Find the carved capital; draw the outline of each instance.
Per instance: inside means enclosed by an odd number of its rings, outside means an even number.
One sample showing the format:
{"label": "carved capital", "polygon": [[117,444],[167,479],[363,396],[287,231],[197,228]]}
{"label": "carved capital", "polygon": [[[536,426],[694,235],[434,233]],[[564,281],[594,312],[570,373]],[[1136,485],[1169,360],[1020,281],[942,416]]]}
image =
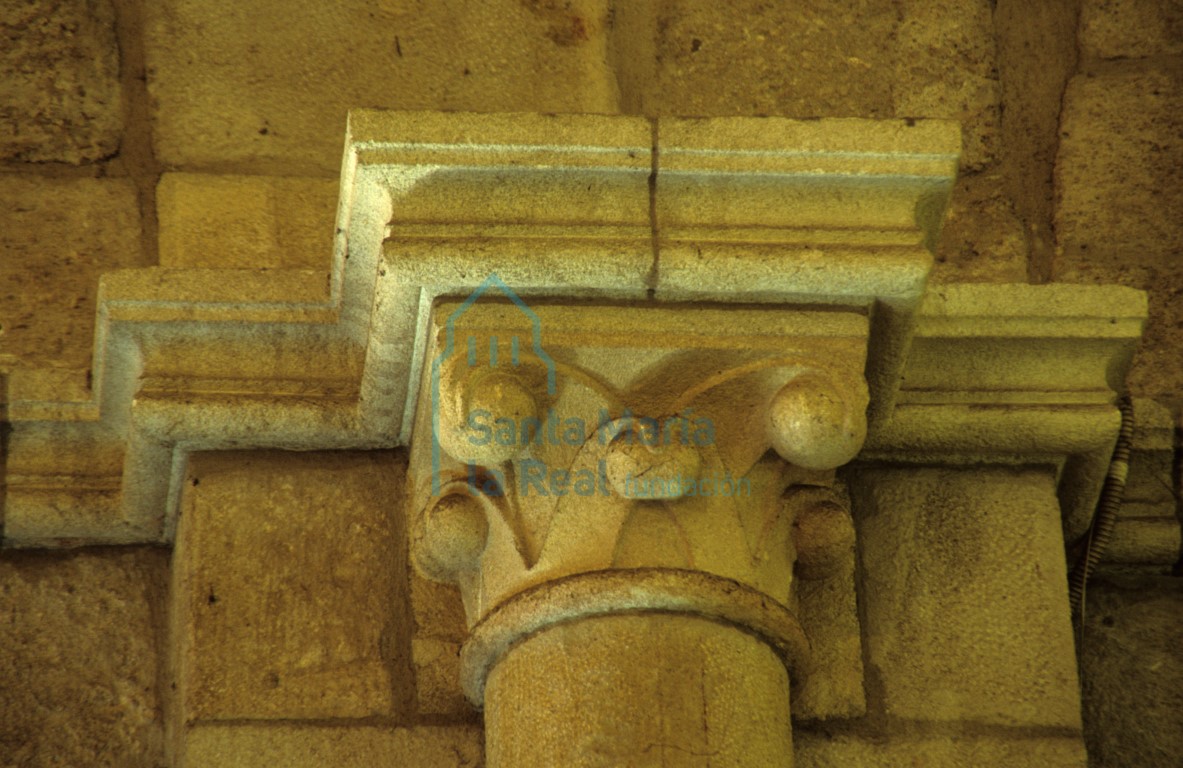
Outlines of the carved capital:
{"label": "carved capital", "polygon": [[[854,544],[847,513],[829,490],[835,468],[855,457],[866,435],[867,386],[863,377],[868,333],[867,318],[857,313],[697,307],[527,306],[504,286],[492,281],[465,302],[439,302],[434,312],[411,449],[415,562],[426,576],[460,585],[470,624],[505,620],[507,605],[539,586],[618,571],[614,584],[636,582],[617,610],[670,610],[671,595],[640,578],[639,572],[697,573],[704,583],[731,584],[732,591],[765,596],[768,610],[792,616],[794,563],[802,556],[803,575],[819,577]],[[784,627],[786,619],[769,614],[756,621]],[[599,611],[611,611],[616,598],[601,597]],[[689,613],[711,608],[673,600]],[[805,648],[787,636],[776,640],[787,648]],[[543,610],[552,622],[566,614]]]}

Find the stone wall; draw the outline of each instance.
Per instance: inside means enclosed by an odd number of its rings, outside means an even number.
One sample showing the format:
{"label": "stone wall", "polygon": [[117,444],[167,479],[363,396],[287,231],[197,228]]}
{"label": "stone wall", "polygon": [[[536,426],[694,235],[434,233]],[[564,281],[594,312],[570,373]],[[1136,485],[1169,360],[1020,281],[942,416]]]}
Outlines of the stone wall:
{"label": "stone wall", "polygon": [[[938,247],[934,281],[1122,283],[1151,291],[1151,321],[1129,385],[1177,415],[1183,403],[1183,93],[1183,5],[1169,0],[812,0],[797,2],[677,0],[505,0],[438,3],[295,0],[228,4],[211,0],[33,0],[0,6],[0,377],[17,366],[86,370],[91,352],[96,281],[104,270],[140,266],[327,269],[346,110],[352,107],[621,113],[955,118],[964,125],[962,173]],[[366,551],[345,570],[317,547],[353,548],[354,525],[398,540],[387,508],[371,499],[354,520],[308,516],[295,539],[282,538],[284,497],[318,471],[346,479],[336,492],[365,496],[373,467],[398,457],[256,458],[270,496],[236,474],[243,463],[214,457],[194,465],[188,502],[208,508],[209,555],[175,554],[176,599],[209,616],[170,631],[187,640],[180,670],[165,671],[167,555],[157,550],[0,554],[0,648],[15,649],[0,666],[0,764],[166,765],[165,713],[183,712],[192,765],[228,765],[231,753],[292,765],[291,750],[344,765],[403,759],[424,765],[474,765],[480,761],[479,731],[454,686],[459,615],[453,594],[408,578],[399,560]],[[951,700],[935,713],[909,709],[936,668],[904,664],[870,636],[869,714],[861,726],[806,729],[798,741],[802,764],[900,764],[902,754],[937,765],[957,754],[998,765],[1016,753],[1072,761],[1067,708],[1030,708],[1031,693],[1000,679],[996,701]],[[1160,624],[1179,603],[1170,579],[1136,575],[1100,586],[1084,638],[1086,718],[1096,765],[1170,765],[1162,728],[1126,728],[1140,711],[1171,701],[1161,687],[1130,696],[1164,667],[1123,667],[1119,685],[1109,684],[1123,647],[1157,654],[1172,641]],[[247,620],[273,640],[274,658],[238,632]],[[290,616],[317,629],[299,645],[285,646]],[[407,614],[378,615],[383,594],[403,598]],[[268,551],[274,570],[243,556],[243,547]],[[195,658],[207,678],[188,679],[184,660]],[[1138,600],[1127,579],[1137,579],[1154,599]],[[341,623],[340,604],[358,611],[358,622]],[[1178,676],[1178,652],[1158,660]],[[866,561],[863,590],[878,566]]]}
{"label": "stone wall", "polygon": [[1056,206],[1054,223],[1058,249],[1052,277],[1063,281],[1120,283],[1147,289],[1151,294],[1151,315],[1143,350],[1129,380],[1134,391],[1164,399],[1176,409],[1183,390],[1183,356],[1179,355],[1183,313],[1180,285],[1183,262],[1183,193],[1179,181],[1183,160],[1183,50],[1180,40],[1183,12],[1179,4],[1132,0],[1119,2],[1085,1],[1079,31],[1080,59],[1064,96],[1056,170]]}
{"label": "stone wall", "polygon": [[10,766],[115,765],[148,768],[163,765],[164,746],[161,719],[164,630],[169,554],[161,548],[105,549],[53,554],[7,552],[0,560],[0,672],[0,761]]}

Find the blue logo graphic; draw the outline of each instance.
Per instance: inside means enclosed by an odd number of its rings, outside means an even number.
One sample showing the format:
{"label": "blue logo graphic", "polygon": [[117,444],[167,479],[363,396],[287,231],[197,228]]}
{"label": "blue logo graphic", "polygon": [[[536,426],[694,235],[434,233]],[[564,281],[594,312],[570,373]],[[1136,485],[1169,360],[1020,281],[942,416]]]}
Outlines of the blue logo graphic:
{"label": "blue logo graphic", "polygon": [[[440,425],[440,374],[442,366],[457,350],[456,330],[455,326],[457,319],[491,288],[498,288],[531,322],[531,348],[535,356],[544,363],[546,370],[548,395],[552,397],[556,394],[556,368],[553,360],[541,346],[541,321],[537,315],[496,273],[492,273],[483,283],[475,289],[461,305],[448,316],[445,326],[445,342],[443,350],[433,359],[431,368],[432,468],[432,495],[439,495],[441,490]],[[478,338],[469,334],[464,341],[468,366],[475,367],[478,361]],[[497,367],[502,359],[499,337],[494,336],[489,338],[488,363],[491,367]],[[520,363],[521,341],[516,335],[509,339],[509,354],[511,366],[517,367]]]}
{"label": "blue logo graphic", "polygon": [[[496,446],[508,448],[534,446],[585,446],[595,441],[609,452],[628,451],[633,444],[646,447],[647,455],[657,451],[698,453],[715,443],[715,427],[710,418],[693,416],[693,408],[661,418],[634,415],[627,407],[618,416],[601,407],[598,422],[589,430],[584,420],[574,415],[563,419],[549,407],[545,412],[515,419],[480,408],[464,414],[465,424],[448,425],[462,430],[470,446],[480,449]],[[530,353],[546,367],[547,393],[553,402],[557,392],[555,360],[542,348],[541,318],[496,274],[491,274],[446,319],[443,347],[431,362],[431,430],[432,496],[439,496],[443,489],[441,430],[441,376],[445,364],[463,351],[469,369],[480,365],[495,369],[506,362],[505,340],[489,336],[486,359],[482,361],[483,345],[475,334],[457,340],[456,321],[492,288],[496,288],[530,320]],[[625,476],[612,482],[617,493],[634,499],[655,499],[688,496],[750,495],[749,479],[732,477],[729,472],[708,476],[648,471],[664,461],[660,459],[646,469],[639,464]],[[522,497],[531,495],[548,496],[611,494],[607,458],[600,457],[593,468],[551,468],[538,458],[515,459],[517,492]],[[448,444],[452,458],[467,463],[465,481],[471,493],[498,496],[508,491],[506,471],[493,466],[476,467],[468,456],[456,455],[457,445]],[[508,339],[508,361],[515,368],[522,364],[522,341],[516,334]]]}

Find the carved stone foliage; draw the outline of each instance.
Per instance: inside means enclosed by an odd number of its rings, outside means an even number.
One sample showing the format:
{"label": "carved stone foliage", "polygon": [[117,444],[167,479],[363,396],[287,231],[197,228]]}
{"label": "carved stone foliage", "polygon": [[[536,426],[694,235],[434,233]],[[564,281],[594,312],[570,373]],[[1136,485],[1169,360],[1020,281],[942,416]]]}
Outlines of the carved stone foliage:
{"label": "carved stone foliage", "polygon": [[422,564],[429,573],[459,581],[470,593],[472,619],[525,583],[594,569],[656,566],[697,569],[741,581],[788,602],[794,546],[781,509],[784,492],[792,485],[829,485],[833,469],[856,455],[866,431],[865,318],[855,314],[697,308],[663,309],[541,306],[536,310],[510,303],[443,304],[436,309],[430,368],[426,366],[412,448],[417,505],[422,509]]}
{"label": "carved stone foliage", "polygon": [[[413,557],[425,575],[460,585],[471,626],[537,587],[604,572],[632,574],[620,595],[601,585],[581,598],[579,611],[598,601],[607,613],[649,608],[712,614],[711,594],[727,582],[759,604],[725,618],[749,627],[783,614],[785,630],[769,630],[794,667],[804,670],[807,646],[795,616],[794,563],[803,578],[824,578],[841,569],[854,548],[849,513],[832,488],[835,469],[857,455],[866,433],[866,316],[847,312],[774,311],[746,308],[528,305],[493,278],[466,302],[444,301],[436,304],[412,436]],[[572,607],[558,608],[552,592],[526,623],[570,620]],[[665,584],[675,572],[697,573],[695,588]]]}

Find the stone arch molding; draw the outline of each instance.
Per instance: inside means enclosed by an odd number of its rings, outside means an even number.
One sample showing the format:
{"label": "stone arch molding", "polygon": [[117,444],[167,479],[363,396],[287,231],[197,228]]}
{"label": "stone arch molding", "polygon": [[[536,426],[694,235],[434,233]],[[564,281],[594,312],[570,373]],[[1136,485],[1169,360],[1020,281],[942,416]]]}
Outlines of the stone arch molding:
{"label": "stone arch molding", "polygon": [[[410,445],[431,336],[432,307],[448,297],[463,298],[494,272],[531,306],[611,306],[676,314],[686,308],[744,311],[746,335],[769,335],[792,312],[810,312],[844,327],[828,334],[858,348],[857,365],[841,373],[867,387],[866,436],[859,461],[1049,463],[1057,466],[1067,536],[1084,530],[1120,420],[1114,403],[1147,313],[1144,293],[1114,286],[928,285],[931,253],[957,170],[960,141],[957,125],[940,121],[792,120],[775,118],[649,119],[629,117],[359,111],[351,114],[345,146],[335,246],[329,271],[146,269],[107,273],[100,284],[92,372],[14,369],[7,379],[6,418],[11,423],[5,467],[3,545],[30,547],[171,541],[186,458],[191,451],[274,447],[287,449],[374,448]],[[827,336],[822,324],[803,320],[807,336]]]}

